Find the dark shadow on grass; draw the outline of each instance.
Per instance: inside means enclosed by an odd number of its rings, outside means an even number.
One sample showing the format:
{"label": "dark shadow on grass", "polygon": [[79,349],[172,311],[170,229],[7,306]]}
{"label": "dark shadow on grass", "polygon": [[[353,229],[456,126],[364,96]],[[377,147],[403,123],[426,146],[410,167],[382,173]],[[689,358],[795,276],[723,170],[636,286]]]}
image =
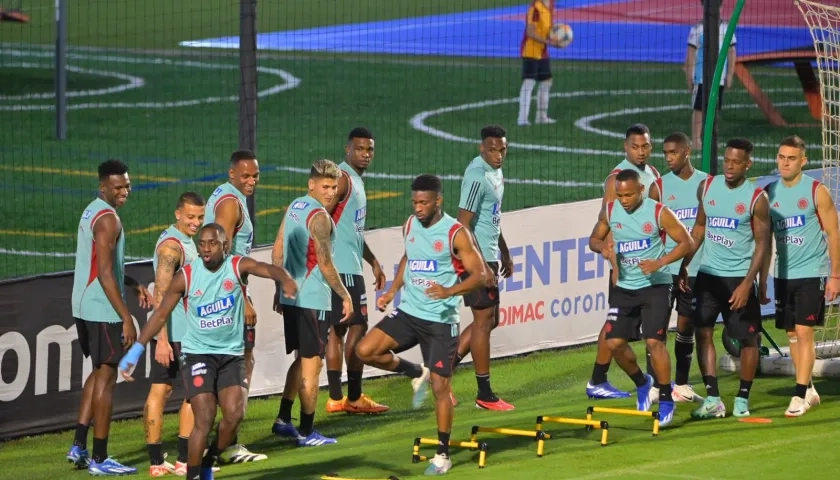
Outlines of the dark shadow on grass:
{"label": "dark shadow on grass", "polygon": [[237,466],[225,467],[224,479],[274,480],[281,479],[298,479],[302,480],[319,479],[324,475],[331,474],[347,475],[356,478],[347,471],[364,468],[377,470],[381,472],[374,475],[364,474],[363,478],[380,479],[385,480],[390,476],[405,477],[419,474],[417,470],[402,467],[395,469],[392,465],[357,456],[347,455],[326,461],[307,463],[273,468],[269,471],[262,472],[251,469],[238,473],[234,472]]}

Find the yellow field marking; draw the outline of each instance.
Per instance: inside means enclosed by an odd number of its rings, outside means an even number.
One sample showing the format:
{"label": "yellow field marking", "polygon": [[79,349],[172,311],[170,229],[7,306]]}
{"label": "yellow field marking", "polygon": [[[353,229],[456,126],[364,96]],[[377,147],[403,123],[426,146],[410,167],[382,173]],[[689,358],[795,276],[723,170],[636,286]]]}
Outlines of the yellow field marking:
{"label": "yellow field marking", "polygon": [[[79,170],[69,170],[45,167],[15,166],[0,165],[0,170],[4,170],[25,173],[45,173],[61,175],[76,176],[97,177],[99,173]],[[137,174],[129,174],[130,178],[155,182],[177,182],[178,179],[167,177],[160,177]]]}
{"label": "yellow field marking", "polygon": [[46,232],[27,230],[0,230],[0,236],[28,236],[32,237],[53,238],[67,238],[72,236],[66,233],[54,232]]}

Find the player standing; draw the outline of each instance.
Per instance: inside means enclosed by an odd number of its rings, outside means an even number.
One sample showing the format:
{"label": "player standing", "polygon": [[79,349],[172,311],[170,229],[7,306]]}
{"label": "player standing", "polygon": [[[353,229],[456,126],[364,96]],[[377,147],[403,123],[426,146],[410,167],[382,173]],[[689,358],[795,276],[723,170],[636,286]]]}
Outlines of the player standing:
{"label": "player standing", "polygon": [[[820,398],[810,379],[815,361],[814,328],[825,324],[825,301],[833,302],[840,293],[840,235],[835,204],[827,186],[805,174],[802,170],[807,162],[805,142],[795,135],[782,140],[778,151],[777,162],[780,178],[765,187],[769,201],[771,223],[776,242],[776,257],[774,277],[774,287],[776,302],[776,327],[786,331],[790,345],[790,354],[794,365],[796,380],[795,391],[785,415],[790,418],[804,415],[810,407],[819,404]],[[766,282],[769,266],[769,257],[761,274],[760,292],[766,292]]]}
{"label": "player standing", "polygon": [[[649,412],[651,404],[650,394],[653,387],[658,390],[660,425],[664,426],[671,422],[674,412],[670,377],[672,364],[665,343],[670,316],[670,302],[672,279],[667,267],[692,252],[693,242],[687,230],[672,211],[660,203],[645,197],[645,189],[637,170],[623,170],[615,176],[616,201],[608,202],[602,210],[588,242],[590,250],[603,255],[619,271],[610,296],[610,308],[606,323],[606,342],[618,364],[634,382],[637,388],[637,410]],[[656,378],[645,375],[639,367],[635,354],[627,343],[644,338]],[[666,253],[663,233],[677,245]]]}
{"label": "player standing", "polygon": [[[389,410],[388,406],[379,404],[362,392],[362,372],[364,366],[355,353],[356,344],[368,331],[367,301],[362,264],[363,259],[371,266],[375,280],[375,290],[384,289],[386,278],[377,259],[365,241],[364,235],[367,201],[362,176],[374,158],[375,138],[367,128],[355,128],[349,134],[345,149],[345,161],[338,165],[341,172],[336,195],[328,208],[336,227],[336,237],[334,262],[342,281],[352,298],[354,306],[354,314],[348,322],[342,322],[343,315],[342,308],[343,298],[336,292],[332,292],[332,309],[330,314],[331,330],[325,354],[330,397],[326,403],[327,413],[345,412],[352,413],[382,413]],[[342,350],[347,364],[348,396],[344,397],[341,386]]]}
{"label": "player standing", "polygon": [[[191,404],[194,416],[194,425],[190,435],[186,476],[188,480],[213,480],[213,464],[223,449],[233,442],[244,415],[248,384],[245,373],[243,325],[244,319],[245,289],[249,275],[272,279],[283,283],[285,295],[292,296],[296,294],[296,285],[283,268],[259,262],[251,258],[225,254],[229,247],[224,228],[217,224],[207,224],[201,228],[199,235],[199,250],[202,262],[194,261],[180,269],[183,273],[174,277],[159,308],[148,321],[137,341],[119,363],[124,378],[129,381],[146,345],[164,325],[172,312],[183,304],[186,311],[187,327],[182,338],[183,365],[181,371],[187,399]],[[215,441],[207,447],[207,438],[213,426],[218,407],[222,410],[222,417]]]}
{"label": "player standing", "polygon": [[480,408],[499,411],[514,410],[513,406],[495,395],[490,384],[490,332],[499,324],[499,293],[497,276],[510,277],[513,272],[513,264],[510,253],[501,231],[501,217],[504,188],[502,167],[507,151],[506,131],[499,125],[489,125],[481,129],[480,155],[467,166],[462,183],[457,221],[471,230],[486,262],[485,276],[490,285],[464,295],[464,303],[472,308],[473,322],[461,334],[454,368],[467,355],[472,353],[473,363],[478,389],[475,405]]}
{"label": "player standing", "polygon": [[693,290],[695,297],[694,319],[698,361],[708,395],[702,406],[694,410],[692,416],[701,419],[726,416],[726,408],[720,397],[716,373],[716,354],[713,335],[717,317],[721,315],[728,334],[741,342],[740,388],[734,402],[732,414],[737,417],[750,416],[748,398],[758,365],[759,355],[757,336],[761,328],[761,314],[756,281],[762,267],[769,244],[770,227],[769,206],[766,193],[745,177],[751,165],[752,144],[746,139],[733,139],[728,142],[724,154],[724,174],[710,177],[698,186],[698,210],[692,236],[696,244],[695,252],[685,257],[681,267],[681,284],[686,290],[688,282],[688,266],[697,250],[704,244],[703,252]]}
{"label": "player standing", "polygon": [[[247,150],[234,151],[230,158],[229,181],[218,186],[208,200],[205,210],[205,225],[216,223],[224,227],[230,255],[248,256],[252,247],[254,231],[247,207],[247,198],[253,195],[259,179],[259,165],[254,153]],[[250,388],[255,360],[253,354],[255,343],[255,326],[257,321],[256,312],[249,294],[246,289],[246,301],[244,307],[245,321],[243,329],[245,348],[246,388]],[[218,457],[224,463],[256,462],[268,459],[266,455],[251,452],[243,445],[238,443],[238,439],[234,439],[233,444]]]}
{"label": "player standing", "polygon": [[[675,132],[663,140],[663,152],[670,171],[656,181],[652,187],[661,198],[661,203],[673,211],[677,218],[691,232],[697,216],[698,206],[697,191],[701,183],[708,178],[708,174],[694,168],[691,162],[691,141],[683,132]],[[675,384],[672,393],[674,400],[680,402],[704,401],[694,391],[688,380],[694,349],[694,328],[692,316],[693,312],[694,296],[692,290],[700,261],[700,256],[695,256],[688,268],[688,291],[681,291],[680,286],[680,275],[681,258],[668,266],[673,282],[671,290],[671,309],[676,308],[678,317],[676,340],[674,347],[676,366]],[[667,237],[665,247],[669,252],[677,246],[675,241]],[[658,397],[656,387],[651,392],[651,399],[655,402]]]}
{"label": "player standing", "polygon": [[[469,230],[442,211],[442,186],[439,178],[432,175],[421,175],[412,182],[412,201],[415,214],[409,218],[403,227],[405,251],[400,263],[398,273],[389,290],[377,299],[377,308],[383,311],[402,287],[401,305],[380,321],[358,344],[357,353],[364,363],[384,370],[403,373],[412,378],[414,393],[413,407],[419,408],[425,397],[430,379],[436,402],[436,412],[439,446],[426,471],[426,475],[438,475],[446,473],[452,465],[449,455],[449,443],[453,417],[450,380],[458,345],[460,297],[484,285],[486,265]],[[408,362],[394,355],[420,344],[424,366]],[[459,276],[464,269],[469,275],[459,280]]]}
{"label": "player standing", "polygon": [[[660,176],[659,172],[651,165],[647,163],[652,151],[652,144],[649,128],[643,124],[634,124],[627,129],[624,143],[625,159],[614,168],[605,180],[602,207],[616,199],[615,189],[616,185],[615,178],[621,171],[629,169],[638,172],[645,192],[650,192],[650,198],[659,202],[658,190],[649,188]],[[630,397],[630,393],[619,390],[610,384],[607,378],[607,374],[612,358],[611,352],[606,343],[606,331],[607,325],[606,321],[599,334],[596,358],[591,377],[586,388],[586,393],[589,398],[598,399],[625,398]],[[611,293],[612,284],[608,288]]]}
{"label": "player standing", "polygon": [[[299,287],[299,295],[293,300],[281,297],[279,288],[275,296],[274,309],[284,316],[285,339],[287,355],[296,352],[296,358],[289,368],[278,415],[272,427],[273,434],[296,439],[297,446],[308,447],[336,444],[338,440],[323,436],[313,428],[319,387],[319,379],[327,344],[330,324],[330,312],[333,307],[331,288],[342,298],[342,323],[353,317],[354,311],[353,299],[341,280],[333,261],[336,226],[325,207],[331,203],[336,195],[341,171],[331,160],[318,160],[311,168],[307,195],[293,200],[287,209],[276,238],[272,252],[273,265],[284,265]],[[291,408],[298,393],[301,401],[299,429],[295,429],[291,422]]]}
{"label": "player standing", "polygon": [[518,126],[530,126],[529,117],[533,91],[538,82],[539,84],[537,95],[537,111],[535,123],[540,124],[552,124],[557,121],[548,117],[548,112],[552,82],[551,62],[549,56],[549,45],[559,45],[557,41],[550,39],[550,33],[553,22],[553,0],[533,0],[527,11],[526,18],[526,28],[521,42],[520,53],[522,60],[522,83],[519,100]]}
{"label": "player standing", "polygon": [[[125,302],[125,286],[134,287],[143,309],[151,306],[153,300],[145,288],[126,274],[124,258],[125,234],[117,210],[125,204],[131,189],[127,166],[120,160],[110,159],[98,165],[99,195],[84,210],[79,223],[72,300],[72,309],[81,349],[85,357],[91,359],[93,370],[84,383],[74,442],[65,458],[81,467],[87,467],[90,475],[111,476],[138,473],[136,468],[123,465],[108,456],[108,441],[113,403],[113,392],[116,382],[116,368],[123,351],[134,342],[137,334],[133,318]],[[94,424],[93,456],[87,451],[87,433],[92,420]]]}

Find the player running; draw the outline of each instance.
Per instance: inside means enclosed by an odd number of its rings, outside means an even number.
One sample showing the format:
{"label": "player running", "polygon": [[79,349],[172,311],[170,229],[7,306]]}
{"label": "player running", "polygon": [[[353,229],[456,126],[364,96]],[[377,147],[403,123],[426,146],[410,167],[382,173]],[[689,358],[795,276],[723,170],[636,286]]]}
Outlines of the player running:
{"label": "player running", "polygon": [[[661,199],[661,203],[668,207],[687,228],[690,233],[694,225],[698,209],[697,188],[709,175],[694,168],[691,162],[691,142],[688,136],[680,131],[665,137],[663,144],[665,159],[670,171],[656,181],[651,187]],[[676,340],[674,347],[676,366],[675,384],[672,391],[673,399],[678,402],[702,402],[703,398],[696,394],[688,381],[694,347],[694,328],[692,316],[694,300],[692,289],[699,265],[700,257],[696,255],[688,268],[688,291],[680,290],[680,272],[681,260],[676,261],[668,266],[673,280],[671,295],[671,309],[676,308],[678,318]],[[668,252],[676,247],[676,243],[668,237],[665,245]],[[654,387],[651,391],[651,400],[655,403],[658,399],[658,390]]]}
{"label": "player running", "polygon": [[[133,319],[125,300],[125,286],[135,288],[142,308],[150,308],[153,300],[145,287],[126,275],[124,257],[125,235],[117,210],[125,204],[131,189],[127,166],[120,160],[110,159],[98,165],[99,195],[84,210],[79,223],[72,300],[72,309],[80,347],[85,357],[91,359],[93,370],[84,383],[73,445],[66,455],[67,460],[97,476],[112,476],[138,473],[136,468],[123,465],[108,456],[108,443],[113,403],[113,393],[116,382],[116,368],[123,351],[133,343],[137,334]],[[93,456],[87,451],[87,433],[92,420],[94,424]]]}
{"label": "player running", "polygon": [[[625,159],[614,168],[605,180],[602,206],[606,206],[610,202],[616,200],[615,181],[617,174],[624,170],[630,169],[639,173],[645,193],[650,191],[652,200],[659,201],[658,190],[651,190],[650,187],[660,176],[659,172],[651,165],[647,163],[652,151],[652,144],[649,128],[643,124],[634,124],[626,130],[624,145]],[[596,358],[591,377],[586,388],[586,393],[589,398],[596,399],[627,398],[631,396],[628,392],[621,391],[610,384],[607,378],[607,374],[612,358],[611,352],[606,343],[606,331],[607,325],[606,321],[599,334]],[[610,284],[609,290],[613,289]]]}
{"label": "player running", "polygon": [[[182,274],[175,275],[160,306],[149,320],[137,341],[118,364],[126,381],[133,381],[132,374],[146,345],[165,324],[171,313],[177,308],[186,309],[186,326],[181,345],[184,356],[181,372],[186,396],[194,413],[194,425],[190,435],[186,476],[188,480],[213,480],[212,468],[220,452],[233,441],[244,415],[248,384],[245,373],[243,325],[244,321],[245,288],[249,274],[283,283],[285,295],[292,297],[296,294],[296,285],[283,268],[263,263],[248,257],[224,254],[229,248],[224,228],[217,224],[207,224],[201,228],[199,235],[199,252],[201,260],[185,265],[181,270]],[[222,410],[222,417],[215,440],[208,448],[207,439],[216,418],[217,406]]]}
{"label": "player running", "polygon": [[770,224],[768,199],[766,193],[745,177],[751,165],[752,144],[746,139],[733,139],[728,142],[724,154],[724,174],[710,177],[699,185],[697,192],[699,205],[692,236],[696,244],[695,251],[684,258],[681,267],[681,285],[685,291],[688,286],[688,266],[701,245],[705,245],[693,289],[695,298],[694,319],[698,361],[708,395],[701,406],[693,411],[692,416],[701,419],[726,416],[726,408],[720,397],[716,372],[716,354],[713,335],[717,317],[721,315],[728,334],[742,343],[739,391],[735,399],[732,414],[737,417],[750,416],[748,401],[750,391],[758,365],[759,355],[757,336],[761,328],[761,314],[756,282],[769,246]]}
{"label": "player running", "polygon": [[[400,263],[398,273],[388,291],[377,299],[377,308],[382,312],[402,288],[400,305],[383,319],[358,344],[357,353],[364,363],[387,371],[404,373],[411,378],[414,392],[413,407],[419,408],[425,398],[430,380],[436,403],[436,413],[439,445],[436,454],[424,474],[429,475],[443,475],[453,466],[449,456],[449,443],[454,411],[451,395],[452,366],[457,353],[461,303],[461,296],[473,291],[484,285],[486,265],[469,230],[442,211],[441,179],[433,175],[421,175],[412,182],[412,203],[415,214],[409,218],[403,227],[405,251]],[[420,345],[424,366],[408,362],[394,355],[412,348]],[[469,276],[459,279],[459,274],[465,270]]]}
{"label": "player running", "polygon": [[[336,226],[336,237],[334,262],[342,281],[352,298],[354,306],[354,314],[348,322],[343,322],[342,299],[336,292],[332,292],[332,310],[330,314],[331,331],[326,352],[327,375],[330,397],[326,404],[326,412],[331,413],[343,412],[376,414],[388,411],[389,407],[376,402],[362,392],[362,372],[364,366],[355,354],[356,344],[368,331],[367,300],[362,263],[363,259],[371,266],[375,280],[375,290],[383,290],[386,278],[377,259],[365,241],[364,234],[367,202],[364,184],[362,176],[374,158],[375,138],[367,128],[355,128],[349,133],[345,151],[345,161],[338,166],[341,171],[337,192],[332,202],[327,207]],[[348,396],[343,395],[341,383],[342,367],[342,349],[347,366]]]}
{"label": "player running", "polygon": [[[828,189],[820,182],[804,174],[802,170],[807,162],[805,142],[795,135],[782,140],[778,151],[777,162],[780,178],[765,187],[768,197],[772,230],[776,241],[776,257],[774,277],[774,287],[776,302],[776,328],[786,330],[790,345],[790,354],[795,368],[796,384],[794,394],[785,413],[786,417],[799,417],[821,401],[811,381],[811,375],[815,361],[814,328],[825,324],[825,303],[834,301],[840,293],[840,240],[836,207]],[[760,293],[764,296],[770,261],[766,258],[760,281]]]}
{"label": "player running", "polygon": [[[206,205],[204,224],[216,223],[224,227],[230,254],[242,256],[249,255],[252,247],[254,231],[247,207],[247,198],[253,195],[259,179],[259,165],[254,153],[247,150],[234,151],[230,158],[229,181],[218,186],[212,194]],[[249,294],[246,289],[246,301],[244,306],[245,320],[243,331],[245,344],[246,388],[250,388],[255,360],[253,354],[255,343],[255,326],[257,321],[256,312]],[[266,454],[255,454],[239,443],[237,438],[230,447],[218,457],[222,463],[237,463],[267,460]]]}
{"label": "player running", "polygon": [[490,333],[499,324],[499,289],[497,285],[499,274],[508,279],[513,273],[513,264],[510,253],[501,231],[501,217],[504,188],[502,167],[507,151],[506,131],[500,126],[490,124],[481,130],[480,154],[468,165],[462,181],[457,221],[471,230],[486,262],[485,276],[489,285],[481,288],[464,296],[464,303],[472,309],[473,321],[461,334],[454,368],[467,355],[471,353],[478,389],[475,405],[479,408],[498,411],[514,410],[514,406],[497,397],[490,386]]}
{"label": "player running", "polygon": [[[320,374],[328,340],[330,321],[330,312],[333,307],[331,288],[342,298],[342,316],[339,321],[344,323],[354,315],[353,299],[341,280],[333,261],[333,247],[336,235],[336,226],[325,207],[332,202],[337,192],[338,182],[342,174],[338,166],[330,160],[318,160],[311,168],[307,195],[293,200],[287,209],[276,238],[272,252],[273,265],[284,265],[298,285],[300,292],[294,300],[280,296],[280,288],[275,296],[273,309],[284,316],[285,339],[287,355],[296,352],[296,358],[289,368],[278,415],[272,427],[273,434],[295,439],[299,447],[314,447],[338,443],[336,439],[323,436],[313,428],[318,395]],[[301,400],[299,429],[295,429],[291,422],[291,408],[297,395]]]}
{"label": "player running", "polygon": [[[671,384],[671,361],[665,343],[670,316],[670,301],[672,280],[668,266],[684,257],[693,250],[693,242],[686,228],[671,210],[662,204],[644,196],[645,189],[638,172],[634,170],[623,170],[616,175],[615,186],[617,200],[609,202],[601,211],[589,241],[590,250],[600,254],[611,263],[617,275],[613,275],[613,285],[609,302],[610,308],[606,324],[606,342],[618,364],[634,382],[637,388],[637,410],[650,411],[651,403],[651,388],[658,389],[660,425],[664,426],[672,422],[674,411]],[[635,354],[627,343],[644,338],[656,378],[644,374],[637,363]],[[666,253],[663,232],[676,245]],[[613,239],[607,239],[611,231]]]}

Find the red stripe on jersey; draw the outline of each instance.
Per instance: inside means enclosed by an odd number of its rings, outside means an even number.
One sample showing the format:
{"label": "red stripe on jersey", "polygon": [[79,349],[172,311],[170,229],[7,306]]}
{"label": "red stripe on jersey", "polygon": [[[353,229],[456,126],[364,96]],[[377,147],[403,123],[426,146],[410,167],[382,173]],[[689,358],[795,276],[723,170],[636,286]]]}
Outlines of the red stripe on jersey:
{"label": "red stripe on jersey", "polygon": [[657,202],[655,209],[655,217],[660,238],[664,244],[666,240],[666,234],[665,230],[661,227],[660,217],[663,210],[664,204]]}
{"label": "red stripe on jersey", "polygon": [[96,242],[94,232],[94,225],[98,220],[108,214],[114,214],[116,217],[116,212],[111,209],[103,209],[96,213],[91,221],[90,226],[92,240],[91,255],[90,254],[91,262],[89,270],[89,277],[87,283],[88,286],[98,277],[98,268],[96,250]]}
{"label": "red stripe on jersey", "polygon": [[614,206],[615,201],[612,201],[608,202],[606,211],[608,224],[611,220],[611,216]]}
{"label": "red stripe on jersey", "polygon": [[183,298],[183,302],[185,314],[188,313],[188,300],[190,292],[192,269],[191,265],[187,264],[181,269],[184,273],[185,279],[185,290]]}
{"label": "red stripe on jersey", "polygon": [[342,170],[341,174],[347,178],[348,188],[346,193],[344,199],[339,202],[338,203],[333,211],[332,216],[333,221],[337,224],[338,223],[345,208],[349,200],[352,193],[352,182],[350,176],[347,172]]}
{"label": "red stripe on jersey", "polygon": [[232,258],[232,266],[239,283],[242,290],[243,295],[247,296],[247,287],[242,279],[241,273],[239,269],[239,263],[243,257],[235,254]]}
{"label": "red stripe on jersey", "polygon": [[703,191],[703,196],[702,200],[705,200],[705,197],[710,188],[711,185],[714,178],[713,176],[709,176],[705,181],[705,185]]}
{"label": "red stripe on jersey", "polygon": [[766,193],[765,192],[763,188],[756,188],[754,191],[751,201],[750,208],[750,213],[752,214],[755,204],[762,194]]}
{"label": "red stripe on jersey", "polygon": [[820,226],[821,230],[824,231],[824,226],[821,217],[817,208],[817,190],[822,183],[818,181],[814,180],[812,184],[812,199],[816,216]]}
{"label": "red stripe on jersey", "polygon": [[652,169],[655,178],[660,179],[661,177],[661,176],[657,169],[652,165],[647,165]]}
{"label": "red stripe on jersey", "polygon": [[[318,263],[317,253],[316,252],[314,239],[310,236],[307,246],[306,257],[307,277]],[[307,215],[306,226],[309,231],[309,224],[314,216],[319,213],[326,213],[326,210],[322,208],[315,208]]]}
{"label": "red stripe on jersey", "polygon": [[454,238],[458,231],[462,229],[463,225],[457,222],[455,222],[450,228],[448,236],[452,263],[456,273],[459,276],[466,271],[462,261],[455,256],[454,249]]}
{"label": "red stripe on jersey", "polygon": [[413,215],[408,218],[408,219],[404,225],[404,229],[403,227],[404,233],[404,237],[407,237],[410,231],[412,220],[414,217]]}
{"label": "red stripe on jersey", "polygon": [[664,189],[663,185],[663,181],[661,177],[660,177],[656,179],[655,184],[656,184],[659,191],[660,199],[660,201],[664,201],[665,199]]}
{"label": "red stripe on jersey", "polygon": [[242,226],[244,223],[244,217],[241,204],[237,196],[233,194],[228,193],[219,198],[219,199],[214,206],[213,213],[214,211],[214,218],[216,215],[216,211],[220,204],[224,201],[230,198],[234,199],[237,203],[239,207],[240,213],[240,218],[236,225],[235,225],[233,234],[234,236],[240,231]]}

